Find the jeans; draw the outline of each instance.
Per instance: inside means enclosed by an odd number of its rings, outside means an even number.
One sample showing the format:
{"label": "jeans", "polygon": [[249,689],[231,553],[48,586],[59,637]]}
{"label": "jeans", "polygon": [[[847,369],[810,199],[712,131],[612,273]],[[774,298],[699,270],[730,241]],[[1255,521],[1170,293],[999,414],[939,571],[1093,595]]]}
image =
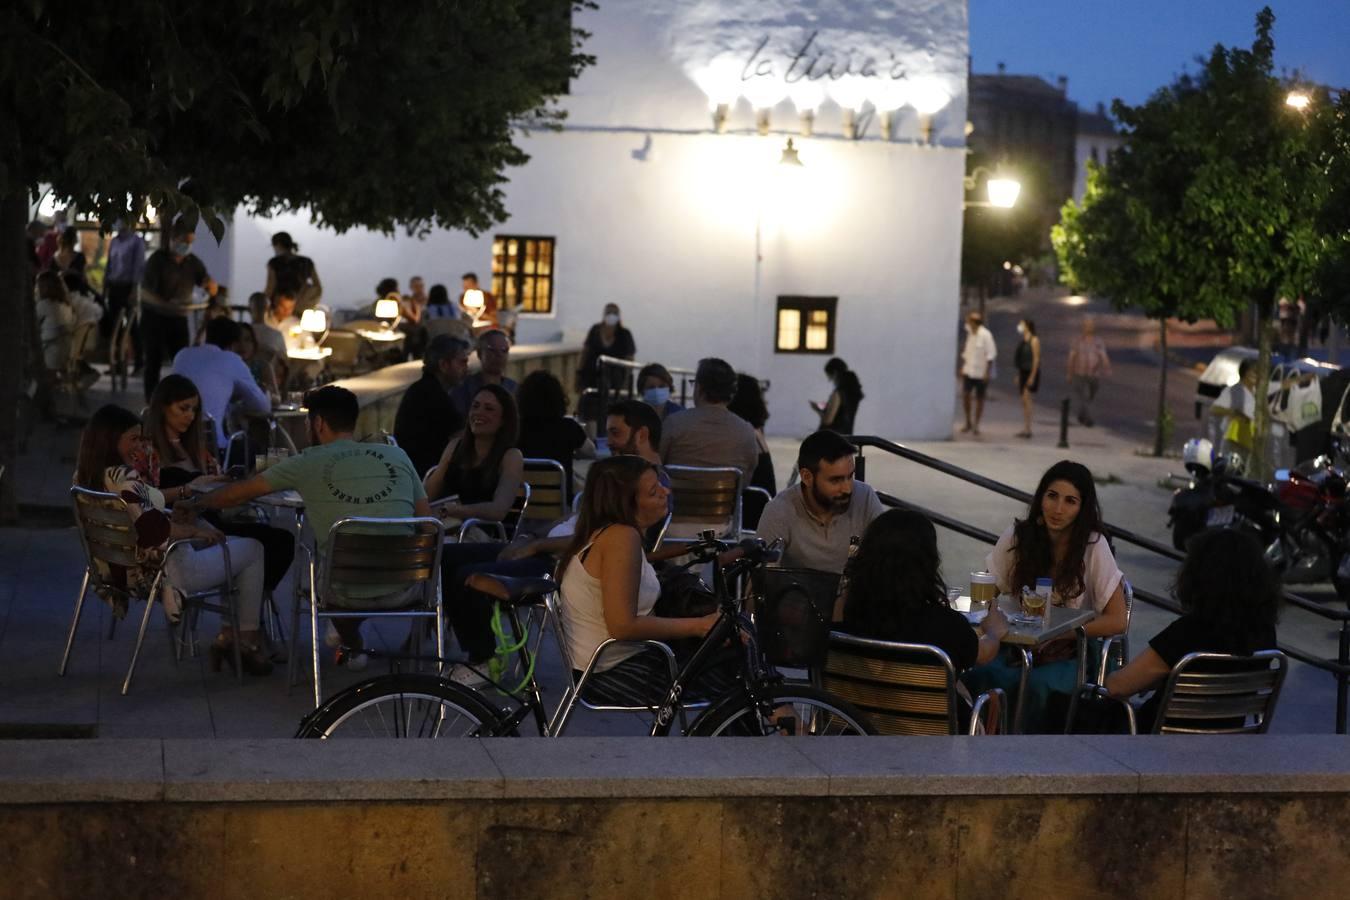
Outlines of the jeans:
{"label": "jeans", "polygon": [[188,319],[184,316],[168,315],[144,305],[141,311],[141,329],[144,358],[144,386],[147,402],[160,380],[161,370],[165,361],[171,365],[175,355],[190,343]]}
{"label": "jeans", "polygon": [[1076,414],[1080,423],[1087,425],[1094,422],[1091,407],[1099,388],[1099,378],[1095,376],[1084,376],[1080,375],[1072,377],[1072,384],[1077,410]]}
{"label": "jeans", "polygon": [[[230,566],[236,591],[240,630],[253,631],[259,627],[264,578],[263,546],[254,539],[230,537],[227,542]],[[200,550],[184,545],[174,550],[165,565],[166,578],[170,586],[185,594],[193,593],[223,585],[227,576],[224,551],[220,545],[213,545]]]}

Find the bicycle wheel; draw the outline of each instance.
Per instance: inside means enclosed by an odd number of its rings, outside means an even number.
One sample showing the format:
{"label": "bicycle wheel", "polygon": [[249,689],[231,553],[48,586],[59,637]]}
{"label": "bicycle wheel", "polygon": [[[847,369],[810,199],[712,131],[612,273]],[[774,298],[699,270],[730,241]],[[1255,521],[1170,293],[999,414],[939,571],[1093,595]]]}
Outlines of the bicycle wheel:
{"label": "bicycle wheel", "polygon": [[704,712],[692,725],[689,733],[694,736],[757,736],[780,735],[798,736],[865,735],[877,733],[866,717],[850,704],[822,690],[806,685],[781,685],[768,690],[769,705],[773,711],[769,717],[764,717],[741,690],[726,696]]}
{"label": "bicycle wheel", "polygon": [[494,733],[494,727],[501,717],[501,712],[471,689],[430,675],[401,673],[376,677],[339,692],[301,721],[296,738],[435,738],[476,737]]}

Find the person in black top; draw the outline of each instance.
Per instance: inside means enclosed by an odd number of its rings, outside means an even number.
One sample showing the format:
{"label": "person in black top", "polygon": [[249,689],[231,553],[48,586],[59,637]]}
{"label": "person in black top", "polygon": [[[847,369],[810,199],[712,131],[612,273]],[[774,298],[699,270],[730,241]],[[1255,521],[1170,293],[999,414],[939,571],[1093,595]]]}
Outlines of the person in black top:
{"label": "person in black top", "polygon": [[1041,371],[1041,344],[1036,332],[1034,321],[1024,317],[1018,324],[1018,330],[1021,340],[1016,348],[1014,361],[1017,374],[1017,382],[1024,415],[1024,431],[1017,433],[1018,438],[1032,439],[1033,395],[1038,391]]}
{"label": "person in black top", "polygon": [[287,232],[279,232],[272,236],[272,245],[275,255],[267,262],[267,277],[265,292],[269,298],[274,298],[279,291],[287,291],[296,297],[296,311],[313,308],[322,297],[322,286],[313,261],[309,257],[298,255],[298,245]]}
{"label": "person in black top", "polygon": [[[621,324],[620,310],[617,304],[610,303],[605,306],[602,321],[593,325],[587,335],[577,373],[578,391],[604,386],[598,366],[598,360],[601,355],[630,360],[636,356],[636,346],[632,333]],[[610,373],[608,386],[613,387],[624,384],[627,371],[615,370]]]}
{"label": "person in black top", "polygon": [[[1212,529],[1198,533],[1189,543],[1187,555],[1177,576],[1174,592],[1185,613],[1150,640],[1148,647],[1125,666],[1108,676],[1104,686],[1112,696],[1123,700],[1141,692],[1162,687],[1172,669],[1186,654],[1204,652],[1248,655],[1259,650],[1276,648],[1276,624],[1281,593],[1278,579],[1266,561],[1259,542],[1248,533],[1226,529]],[[1136,717],[1140,734],[1151,730],[1160,697],[1155,693],[1140,709]]]}
{"label": "person in black top", "polygon": [[[759,447],[759,455],[756,467],[750,478],[750,486],[761,488],[769,493],[770,498],[777,493],[776,479],[771,454],[763,431],[769,415],[760,382],[755,376],[738,372],[736,392],[728,405],[728,409],[747,422],[754,428]],[[767,500],[757,495],[747,495],[743,503],[743,517],[745,528],[755,529]]]}
{"label": "person in black top", "polygon": [[470,346],[466,340],[450,335],[439,335],[429,343],[423,359],[423,376],[409,387],[400,402],[395,419],[394,436],[400,446],[408,455],[418,475],[423,476],[435,464],[452,436],[463,429],[464,421],[450,399],[449,392],[463,380],[467,371]]}
{"label": "person in black top", "polygon": [[141,288],[141,307],[140,322],[144,355],[144,388],[147,402],[159,381],[163,362],[171,359],[190,342],[187,307],[192,304],[194,287],[201,286],[211,298],[216,296],[218,289],[201,260],[191,252],[196,232],[185,220],[179,220],[171,228],[169,246],[160,248],[150,255],[145,266]]}
{"label": "person in black top", "polygon": [[936,646],[947,654],[957,672],[991,661],[998,653],[1000,642],[1007,629],[1007,619],[995,605],[976,631],[962,613],[949,609],[934,525],[921,513],[905,509],[892,509],[873,520],[863,535],[857,553],[847,566],[848,591],[835,611],[835,621],[842,621],[842,630],[866,638]]}
{"label": "person in black top", "polygon": [[823,406],[812,400],[810,405],[820,416],[820,428],[835,431],[841,434],[849,435],[854,433],[857,410],[864,396],[858,377],[841,358],[829,359],[824,368],[825,373],[834,385],[834,389],[827,403]]}
{"label": "person in black top", "polygon": [[517,446],[526,459],[552,459],[562,464],[565,472],[564,496],[570,498],[573,492],[573,459],[578,456],[585,458],[594,455],[594,446],[581,425],[576,420],[566,416],[567,402],[563,387],[556,377],[544,370],[536,370],[524,378],[517,389],[516,399],[520,417],[520,432]]}

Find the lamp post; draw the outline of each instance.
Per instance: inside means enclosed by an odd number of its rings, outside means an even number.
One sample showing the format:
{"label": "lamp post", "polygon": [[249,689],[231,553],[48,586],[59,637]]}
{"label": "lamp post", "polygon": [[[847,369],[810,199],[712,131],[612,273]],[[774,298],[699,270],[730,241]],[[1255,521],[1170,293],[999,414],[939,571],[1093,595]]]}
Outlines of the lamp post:
{"label": "lamp post", "polygon": [[986,185],[987,200],[963,200],[963,209],[974,208],[999,208],[1006,209],[1014,207],[1020,195],[1021,183],[1004,171],[992,172],[982,166],[977,166],[972,173],[964,177],[963,184],[965,191],[970,192],[976,189],[979,175],[982,171],[987,176]]}

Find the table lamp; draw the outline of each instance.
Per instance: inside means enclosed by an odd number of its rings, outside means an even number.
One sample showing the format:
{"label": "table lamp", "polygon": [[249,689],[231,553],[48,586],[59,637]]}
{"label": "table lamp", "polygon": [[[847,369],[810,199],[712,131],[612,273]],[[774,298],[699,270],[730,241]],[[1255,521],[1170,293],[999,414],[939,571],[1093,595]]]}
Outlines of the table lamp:
{"label": "table lamp", "polygon": [[376,301],[374,312],[375,318],[381,320],[386,329],[391,328],[396,324],[401,314],[400,305],[398,301],[390,296]]}
{"label": "table lamp", "polygon": [[315,345],[321,345],[329,330],[328,315],[323,308],[315,308],[304,310],[301,316],[300,325],[301,330],[310,335]]}
{"label": "table lamp", "polygon": [[476,324],[485,307],[485,301],[483,291],[479,289],[469,289],[464,292],[462,304],[465,309],[470,312]]}

